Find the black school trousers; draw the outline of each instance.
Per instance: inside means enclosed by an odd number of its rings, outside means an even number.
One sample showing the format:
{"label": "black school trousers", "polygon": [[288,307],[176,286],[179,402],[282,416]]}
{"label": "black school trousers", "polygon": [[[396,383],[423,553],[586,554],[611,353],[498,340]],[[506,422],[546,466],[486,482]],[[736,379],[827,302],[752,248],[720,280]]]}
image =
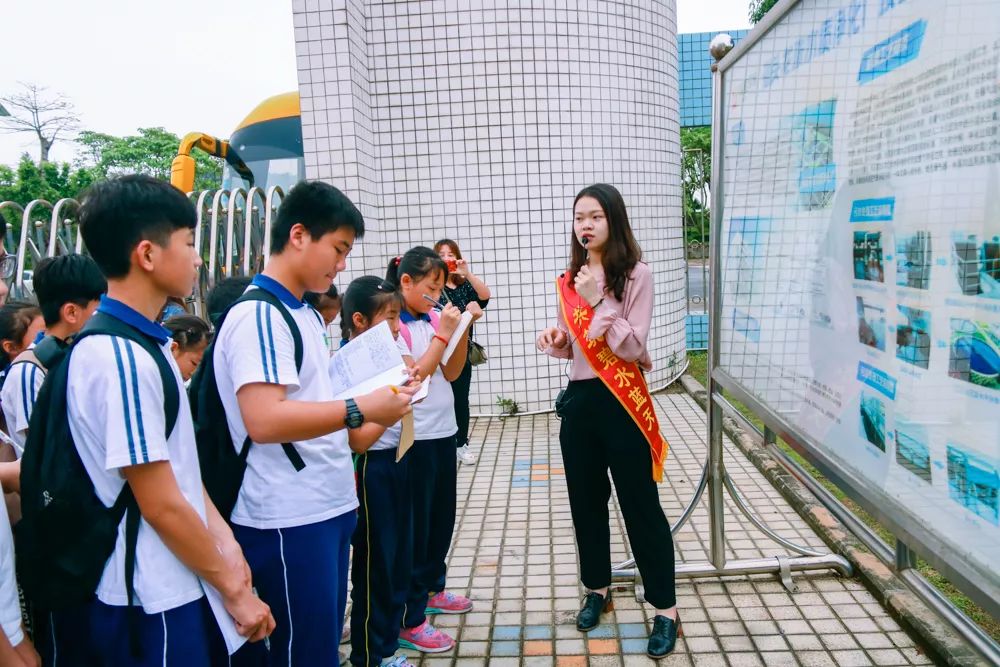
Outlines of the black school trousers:
{"label": "black school trousers", "polygon": [[579,557],[582,583],[590,590],[608,587],[611,581],[610,532],[609,504],[611,493],[609,471],[614,483],[632,551],[644,584],[646,601],[656,609],[667,609],[676,605],[674,551],[670,527],[660,504],[656,483],[652,477],[652,456],[648,442],[638,427],[616,398],[599,379],[569,382],[561,410],[560,442]]}
{"label": "black school trousers", "polygon": [[416,440],[403,459],[409,459],[410,499],[413,515],[413,552],[410,588],[404,612],[403,625],[407,628],[416,628],[426,620],[425,611],[429,594],[445,590],[447,569],[446,560],[453,536],[456,519],[457,475],[455,436],[445,438],[425,440]]}
{"label": "black school trousers", "polygon": [[456,446],[459,448],[469,443],[470,409],[469,400],[473,365],[467,360],[460,375],[451,384],[454,398],[456,419],[458,430],[456,437]]}
{"label": "black school trousers", "polygon": [[398,638],[410,584],[412,563],[412,510],[410,499],[409,455],[397,463],[394,449],[367,451],[357,458],[356,465],[359,504],[358,521],[353,537],[351,635],[351,664],[361,667],[380,665],[382,660],[395,654],[399,647]]}

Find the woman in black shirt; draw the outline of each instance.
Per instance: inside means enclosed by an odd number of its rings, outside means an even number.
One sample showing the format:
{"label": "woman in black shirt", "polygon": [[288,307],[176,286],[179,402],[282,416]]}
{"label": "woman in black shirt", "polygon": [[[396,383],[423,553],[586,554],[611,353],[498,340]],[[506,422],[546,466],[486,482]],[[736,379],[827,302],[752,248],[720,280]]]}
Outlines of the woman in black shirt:
{"label": "woman in black shirt", "polygon": [[[446,298],[463,312],[468,303],[477,302],[483,309],[487,306],[491,293],[484,281],[472,273],[456,242],[449,239],[442,239],[435,244],[434,249],[449,267],[448,279],[443,291]],[[476,457],[469,451],[468,438],[470,415],[469,398],[472,368],[471,363],[467,360],[461,374],[452,384],[455,401],[455,411],[459,430],[457,434],[457,457],[459,462],[472,465],[476,462]]]}

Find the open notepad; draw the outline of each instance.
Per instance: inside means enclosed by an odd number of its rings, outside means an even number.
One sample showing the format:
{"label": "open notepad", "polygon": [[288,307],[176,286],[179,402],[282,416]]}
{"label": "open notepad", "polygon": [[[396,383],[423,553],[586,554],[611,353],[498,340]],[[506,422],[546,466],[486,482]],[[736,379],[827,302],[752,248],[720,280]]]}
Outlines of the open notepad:
{"label": "open notepad", "polygon": [[447,364],[458,345],[463,335],[470,325],[472,321],[472,314],[466,311],[461,314],[460,320],[454,332],[451,336],[442,357],[441,364]]}
{"label": "open notepad", "polygon": [[[335,401],[364,395],[383,387],[402,385],[409,377],[405,363],[390,330],[387,322],[383,322],[353,339],[331,358],[329,369]],[[412,413],[404,418],[402,436],[397,452],[398,461],[413,443]],[[410,402],[416,403],[427,396],[429,384],[426,378]]]}

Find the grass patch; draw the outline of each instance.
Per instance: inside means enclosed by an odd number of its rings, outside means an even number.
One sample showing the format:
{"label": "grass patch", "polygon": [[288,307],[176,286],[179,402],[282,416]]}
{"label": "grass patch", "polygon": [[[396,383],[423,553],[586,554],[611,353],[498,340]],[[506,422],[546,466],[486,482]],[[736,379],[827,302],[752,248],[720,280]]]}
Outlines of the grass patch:
{"label": "grass patch", "polygon": [[[954,586],[934,568],[921,559],[917,559],[917,569],[931,584],[959,609],[978,625],[995,641],[1000,641],[1000,621],[995,619]],[[895,548],[895,536],[849,497],[782,439],[778,439],[777,444],[780,449],[800,465],[818,482],[829,491],[856,516],[893,548]],[[708,370],[707,352],[688,352],[689,366],[687,372],[707,388]],[[724,392],[725,396],[733,406],[759,429],[763,430],[763,423],[751,410]]]}

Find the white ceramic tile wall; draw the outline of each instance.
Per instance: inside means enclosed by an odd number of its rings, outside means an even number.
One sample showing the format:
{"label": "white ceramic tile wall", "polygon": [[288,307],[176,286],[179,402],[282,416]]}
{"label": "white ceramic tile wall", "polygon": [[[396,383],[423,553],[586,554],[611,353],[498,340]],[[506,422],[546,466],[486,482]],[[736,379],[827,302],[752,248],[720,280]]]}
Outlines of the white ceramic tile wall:
{"label": "white ceramic tile wall", "polygon": [[595,182],[611,182],[623,192],[633,226],[656,277],[656,301],[650,345],[656,368],[649,376],[651,387],[664,383],[679,369],[684,353],[685,285],[680,210],[677,60],[675,0],[408,0],[293,0],[307,175],[334,183],[360,204],[369,230],[341,284],[364,272],[382,275],[388,260],[416,244],[432,245],[440,237],[454,238],[495,294],[476,336],[488,349],[491,361],[473,374],[473,412],[495,412],[497,396],[514,398],[523,410],[546,409],[565,382],[565,366],[534,352],[535,333],[555,319],[554,277],[567,266],[572,200],[579,188]]}

